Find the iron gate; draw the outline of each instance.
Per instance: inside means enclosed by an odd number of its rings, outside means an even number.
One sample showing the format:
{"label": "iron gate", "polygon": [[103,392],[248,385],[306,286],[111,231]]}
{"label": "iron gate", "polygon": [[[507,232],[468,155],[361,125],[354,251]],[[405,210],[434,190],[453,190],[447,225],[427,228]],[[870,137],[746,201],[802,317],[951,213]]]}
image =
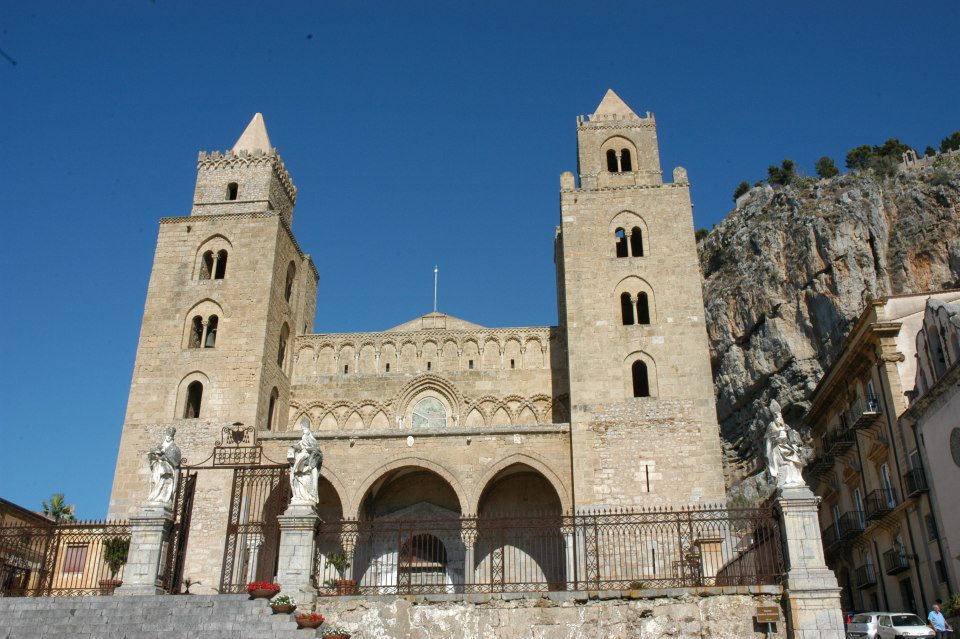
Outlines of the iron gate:
{"label": "iron gate", "polygon": [[242,593],[250,581],[272,581],[276,574],[280,534],[278,516],[285,511],[291,496],[286,465],[235,468],[234,472],[220,589],[220,593]]}
{"label": "iron gate", "polygon": [[174,504],[175,519],[167,543],[165,566],[162,578],[163,587],[168,593],[175,594],[180,592],[182,583],[184,563],[190,527],[197,473],[192,473],[187,469],[181,469]]}

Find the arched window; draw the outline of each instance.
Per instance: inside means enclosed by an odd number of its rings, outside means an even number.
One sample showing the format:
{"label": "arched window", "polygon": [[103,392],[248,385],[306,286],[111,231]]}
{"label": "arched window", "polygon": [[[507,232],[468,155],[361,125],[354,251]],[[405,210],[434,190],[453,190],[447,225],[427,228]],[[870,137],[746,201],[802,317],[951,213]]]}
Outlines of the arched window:
{"label": "arched window", "polygon": [[610,172],[618,172],[618,164],[615,150],[609,149],[606,153],[607,170]]}
{"label": "arched window", "polygon": [[625,148],[621,150],[621,155],[620,170],[627,172],[632,171],[631,153],[629,149]]}
{"label": "arched window", "polygon": [[646,397],[650,396],[647,366],[643,361],[639,360],[633,363],[631,368],[632,374],[633,397]]}
{"label": "arched window", "polygon": [[218,327],[218,316],[212,315],[208,318],[206,330],[206,336],[204,340],[204,348],[214,348],[216,343],[216,339]]}
{"label": "arched window", "polygon": [[192,318],[191,329],[189,341],[189,348],[199,348],[201,344],[203,328],[202,321],[202,317],[198,315]]}
{"label": "arched window", "polygon": [[238,196],[238,183],[234,182],[230,182],[227,187],[227,199],[231,201],[237,200]]}
{"label": "arched window", "polygon": [[292,261],[287,268],[286,280],[284,292],[285,299],[288,303],[291,298],[293,290],[295,278],[296,270],[294,263]]}
{"label": "arched window", "polygon": [[268,408],[266,427],[268,431],[272,430],[275,422],[275,417],[278,395],[278,391],[276,387],[274,387],[271,392]]}
{"label": "arched window", "polygon": [[283,366],[287,344],[289,337],[289,329],[287,324],[285,323],[281,330],[278,347],[277,358],[277,365],[281,367]]}
{"label": "arched window", "polygon": [[633,306],[629,292],[623,292],[620,297],[622,320],[623,325],[634,325],[634,320]]}
{"label": "arched window", "polygon": [[202,402],[203,387],[202,383],[198,381],[194,381],[189,384],[187,388],[187,394],[183,417],[188,419],[200,417],[201,402]]}
{"label": "arched window", "polygon": [[643,256],[643,239],[642,230],[638,227],[633,227],[630,237],[630,241],[631,255],[634,257],[638,257]]}
{"label": "arched window", "polygon": [[207,251],[203,254],[199,279],[204,280],[209,280],[212,276],[213,272],[214,258],[212,251]]}
{"label": "arched window", "polygon": [[650,318],[648,296],[646,292],[639,292],[637,299],[637,324],[650,324]]}
{"label": "arched window", "polygon": [[228,253],[225,249],[221,249],[216,256],[214,279],[224,279],[226,270]]}
{"label": "arched window", "polygon": [[617,228],[615,232],[616,244],[616,257],[620,258],[624,257],[628,257],[628,243],[624,228]]}

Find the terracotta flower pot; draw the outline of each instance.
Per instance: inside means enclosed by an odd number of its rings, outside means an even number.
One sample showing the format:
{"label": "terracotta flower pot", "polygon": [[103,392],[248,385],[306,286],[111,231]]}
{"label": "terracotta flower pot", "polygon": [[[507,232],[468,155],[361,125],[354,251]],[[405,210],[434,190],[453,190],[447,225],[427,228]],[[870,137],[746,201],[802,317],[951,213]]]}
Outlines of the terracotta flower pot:
{"label": "terracotta flower pot", "polygon": [[338,634],[336,635],[326,635],[325,634],[324,639],[350,639],[351,635],[349,634]]}
{"label": "terracotta flower pot", "polygon": [[324,618],[321,616],[319,619],[315,620],[296,618],[296,622],[298,626],[298,628],[302,629],[306,628],[311,629],[315,629],[319,627],[324,622]]}
{"label": "terracotta flower pot", "polygon": [[259,588],[248,591],[252,599],[267,599],[271,598],[276,595],[280,591],[269,589],[263,588]]}
{"label": "terracotta flower pot", "polygon": [[293,604],[271,604],[271,608],[275,614],[288,614],[294,611],[297,606]]}
{"label": "terracotta flower pot", "polygon": [[335,584],[337,593],[339,595],[352,595],[356,593],[357,586],[355,580],[336,580]]}
{"label": "terracotta flower pot", "polygon": [[103,579],[99,581],[100,595],[112,595],[117,587],[122,586],[122,580],[116,579]]}

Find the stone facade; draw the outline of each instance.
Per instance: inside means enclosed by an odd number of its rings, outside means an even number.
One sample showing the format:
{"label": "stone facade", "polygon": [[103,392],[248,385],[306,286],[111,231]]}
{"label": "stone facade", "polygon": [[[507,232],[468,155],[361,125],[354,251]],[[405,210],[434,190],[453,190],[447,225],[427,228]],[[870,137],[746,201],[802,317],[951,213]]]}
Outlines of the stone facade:
{"label": "stone facade", "polygon": [[937,598],[944,599],[952,592],[944,568],[938,568],[948,556],[938,534],[937,514],[932,505],[927,469],[947,466],[921,461],[918,438],[898,419],[906,411],[917,373],[916,339],[923,322],[925,307],[930,303],[944,304],[960,300],[959,291],[943,291],[934,293],[888,297],[870,302],[846,339],[842,353],[814,391],[804,425],[812,432],[815,455],[804,472],[821,501],[819,515],[828,564],[837,574],[845,610],[903,610],[923,615]]}
{"label": "stone facade", "polygon": [[[378,333],[313,334],[318,274],[291,232],[296,190],[258,114],[230,152],[201,153],[192,215],[162,219],[110,504],[110,517],[130,517],[147,494],[148,476],[144,455],[170,423],[176,426],[185,466],[208,466],[212,447],[225,427],[237,422],[256,427],[265,462],[282,463],[302,424],[309,424],[325,453],[318,510],[321,520],[414,515],[428,506],[432,516],[682,505],[723,501],[724,486],[687,176],[683,169],[674,169],[672,183],[662,183],[654,116],[639,117],[610,90],[592,116],[577,119],[579,181],[571,172],[561,175],[561,221],[555,243],[559,312],[558,326],[489,328],[435,312]],[[230,470],[206,469],[198,475],[185,572],[211,592],[219,581],[232,477]]]}

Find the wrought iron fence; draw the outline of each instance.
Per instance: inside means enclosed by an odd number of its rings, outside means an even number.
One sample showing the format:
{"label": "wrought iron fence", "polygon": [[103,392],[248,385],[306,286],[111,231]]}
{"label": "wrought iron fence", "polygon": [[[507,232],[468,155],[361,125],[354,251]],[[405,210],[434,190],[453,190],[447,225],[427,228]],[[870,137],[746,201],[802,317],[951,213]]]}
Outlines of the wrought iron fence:
{"label": "wrought iron fence", "polygon": [[745,509],[698,508],[686,510],[610,511],[569,515],[455,517],[411,520],[404,519],[344,520],[322,524],[315,543],[314,581],[321,594],[392,594],[510,592],[561,590],[654,588],[776,584],[784,571],[778,523],[771,508]]}
{"label": "wrought iron fence", "polygon": [[47,526],[39,525],[15,525],[0,527],[0,596],[76,596],[109,594],[123,577],[123,566],[113,575],[104,555],[106,541],[112,539],[130,539],[130,525],[125,522],[102,522],[92,521]]}

